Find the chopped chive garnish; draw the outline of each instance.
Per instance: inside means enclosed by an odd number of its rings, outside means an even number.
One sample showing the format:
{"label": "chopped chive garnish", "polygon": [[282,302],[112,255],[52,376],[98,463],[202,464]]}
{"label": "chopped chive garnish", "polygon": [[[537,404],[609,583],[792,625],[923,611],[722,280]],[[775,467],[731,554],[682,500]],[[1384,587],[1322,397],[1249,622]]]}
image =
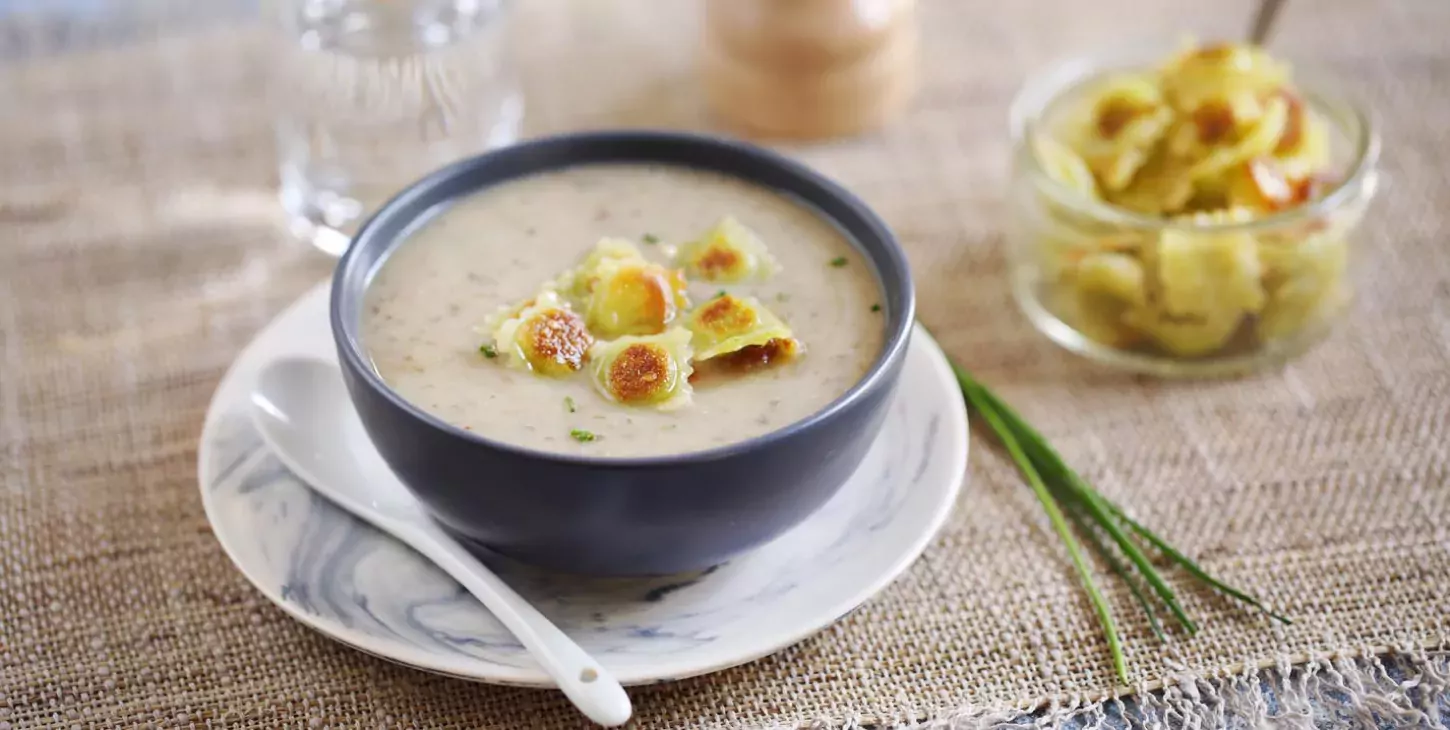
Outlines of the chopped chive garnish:
{"label": "chopped chive garnish", "polygon": [[572,429],[570,432],[570,436],[577,441],[583,443],[591,442],[596,440],[596,435],[592,432],[582,429]]}
{"label": "chopped chive garnish", "polygon": [[717,298],[723,297],[727,295],[728,293],[726,290],[722,289],[717,292],[716,297]]}
{"label": "chopped chive garnish", "polygon": [[838,257],[830,261],[830,266],[838,268],[845,267],[848,263],[848,259],[843,256],[842,257]]}
{"label": "chopped chive garnish", "polygon": [[573,398],[569,396],[565,396],[564,401],[564,405],[566,409],[569,413],[573,413],[577,410],[575,402]]}
{"label": "chopped chive garnish", "polygon": [[497,352],[494,346],[490,344],[484,344],[478,349],[485,358],[492,359],[497,357]]}
{"label": "chopped chive garnish", "polygon": [[643,242],[647,244],[656,244],[660,242],[660,238],[656,235],[649,233],[645,233],[642,237]]}
{"label": "chopped chive garnish", "polygon": [[870,311],[874,313],[882,311],[881,305],[878,303],[871,306]]}

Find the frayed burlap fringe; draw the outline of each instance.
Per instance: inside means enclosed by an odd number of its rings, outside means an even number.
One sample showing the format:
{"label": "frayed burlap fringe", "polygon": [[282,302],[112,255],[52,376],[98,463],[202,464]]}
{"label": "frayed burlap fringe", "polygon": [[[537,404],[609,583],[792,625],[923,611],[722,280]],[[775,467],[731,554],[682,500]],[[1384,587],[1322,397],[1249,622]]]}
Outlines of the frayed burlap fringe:
{"label": "frayed burlap fringe", "polygon": [[[855,718],[844,727],[848,730],[1045,730],[1057,727],[1078,730],[1117,730],[1128,728],[1272,728],[1313,730],[1322,727],[1362,728],[1384,730],[1403,728],[1446,728],[1450,715],[1450,649],[1403,648],[1389,655],[1323,657],[1305,662],[1303,657],[1282,657],[1276,662],[1227,677],[1208,678],[1185,672],[1141,689],[1136,695],[1115,698],[1065,697],[1039,707],[993,708],[966,707],[946,717],[927,720]],[[807,730],[824,730],[843,726],[825,721],[804,725]]]}

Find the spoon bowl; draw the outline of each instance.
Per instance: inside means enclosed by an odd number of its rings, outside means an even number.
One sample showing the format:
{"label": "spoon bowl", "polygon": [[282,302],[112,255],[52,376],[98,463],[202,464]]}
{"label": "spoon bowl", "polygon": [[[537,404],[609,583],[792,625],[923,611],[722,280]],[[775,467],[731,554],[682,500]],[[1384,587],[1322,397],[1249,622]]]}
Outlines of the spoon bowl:
{"label": "spoon bowl", "polygon": [[421,506],[373,448],[347,448],[345,444],[368,444],[362,425],[349,400],[337,367],[314,359],[281,358],[264,367],[250,395],[252,421],[277,458],[311,488],[349,512],[399,539],[437,564],[480,601],[517,638],[582,713],[600,725],[617,726],[626,723],[632,714],[630,699],[616,679],[566,635],[431,520]]}
{"label": "spoon bowl", "polygon": [[280,460],[312,488],[350,512],[384,530],[396,521],[415,521],[425,517],[421,507],[375,450],[343,450],[341,444],[368,443],[362,425],[354,414],[338,371],[315,360],[283,359],[270,364],[261,374],[251,396],[253,420]]}

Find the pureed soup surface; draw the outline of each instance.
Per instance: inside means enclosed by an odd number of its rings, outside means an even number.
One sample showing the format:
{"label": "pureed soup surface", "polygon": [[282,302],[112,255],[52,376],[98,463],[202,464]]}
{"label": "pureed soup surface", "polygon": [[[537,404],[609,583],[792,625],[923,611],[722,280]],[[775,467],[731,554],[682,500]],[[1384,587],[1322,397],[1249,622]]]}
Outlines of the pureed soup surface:
{"label": "pureed soup surface", "polygon": [[[582,166],[516,180],[462,199],[414,232],[381,266],[367,292],[362,327],[364,345],[381,377],[405,399],[446,421],[492,439],[544,451],[614,457],[666,455],[702,450],[751,438],[805,418],[844,393],[863,377],[882,349],[885,328],[879,283],[869,264],[838,230],[803,206],[766,189],[726,176],[674,167],[612,164]],[[727,214],[757,233],[782,268],[766,280],[732,284],[689,281],[692,308],[728,290],[734,296],[753,296],[788,324],[805,353],[791,361],[749,374],[699,378],[690,405],[671,411],[612,403],[596,391],[587,370],[565,378],[551,378],[507,367],[480,354],[483,323],[502,306],[532,297],[543,283],[576,264],[602,236],[632,239],[650,260],[667,264],[672,247],[696,238]],[[595,439],[584,443],[571,434],[585,431]]]}

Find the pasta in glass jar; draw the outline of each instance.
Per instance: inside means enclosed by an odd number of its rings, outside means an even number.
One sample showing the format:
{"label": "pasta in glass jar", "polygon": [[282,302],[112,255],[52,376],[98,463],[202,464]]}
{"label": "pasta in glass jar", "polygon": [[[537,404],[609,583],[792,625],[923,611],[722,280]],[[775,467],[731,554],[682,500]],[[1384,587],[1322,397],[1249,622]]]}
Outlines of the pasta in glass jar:
{"label": "pasta in glass jar", "polygon": [[1014,146],[1012,269],[1014,295],[1033,323],[1058,344],[1101,361],[1162,375],[1202,375],[1240,372],[1284,361],[1321,339],[1345,310],[1352,292],[1349,261],[1353,236],[1376,187],[1378,140],[1365,113],[1315,86],[1296,84],[1290,66],[1251,45],[1190,45],[1167,55],[1067,63],[1028,84],[1013,103],[1011,120]]}

